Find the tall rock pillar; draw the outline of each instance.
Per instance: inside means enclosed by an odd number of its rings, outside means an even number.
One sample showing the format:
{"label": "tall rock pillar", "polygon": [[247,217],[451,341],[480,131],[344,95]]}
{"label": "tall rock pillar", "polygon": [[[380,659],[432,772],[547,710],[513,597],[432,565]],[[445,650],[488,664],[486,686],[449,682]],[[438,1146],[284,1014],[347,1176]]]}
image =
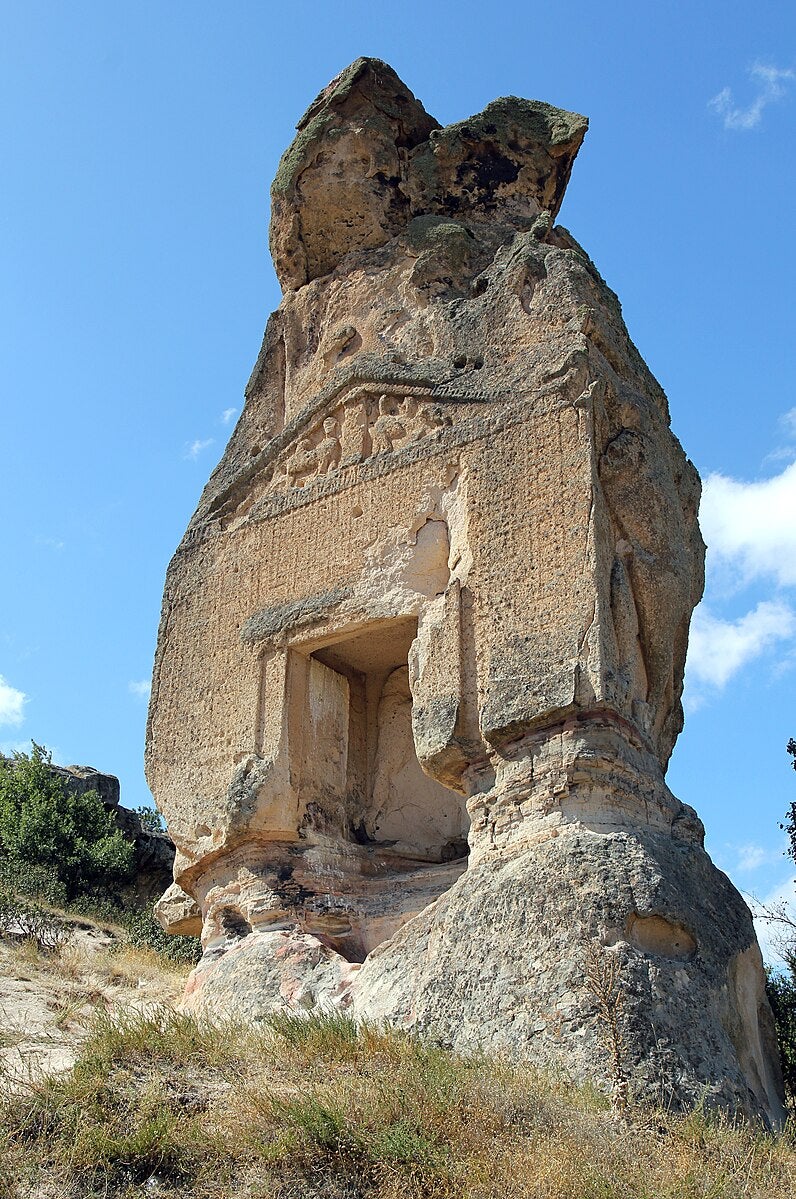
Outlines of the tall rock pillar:
{"label": "tall rock pillar", "polygon": [[583,964],[590,954],[613,956],[624,992],[626,1068],[636,1092],[672,1105],[707,1098],[726,1108],[781,1117],[781,1089],[761,963],[748,908],[704,852],[701,822],[667,789],[663,773],[683,719],[680,700],[690,615],[702,592],[704,549],[697,523],[699,480],[670,429],[666,398],[627,335],[618,302],[575,239],[554,222],[588,122],[547,104],[505,97],[461,123],[441,128],[384,62],[360,58],[328,86],[306,112],[274,180],[271,248],[285,298],[270,319],[240,420],[168,570],[146,745],[148,777],[178,850],[174,885],[160,906],[167,925],[201,928],[206,952],[190,981],[185,1004],[197,1011],[260,1015],[276,1007],[337,1008],[433,1033],[455,1046],[505,1050],[600,1078],[608,1074]]}

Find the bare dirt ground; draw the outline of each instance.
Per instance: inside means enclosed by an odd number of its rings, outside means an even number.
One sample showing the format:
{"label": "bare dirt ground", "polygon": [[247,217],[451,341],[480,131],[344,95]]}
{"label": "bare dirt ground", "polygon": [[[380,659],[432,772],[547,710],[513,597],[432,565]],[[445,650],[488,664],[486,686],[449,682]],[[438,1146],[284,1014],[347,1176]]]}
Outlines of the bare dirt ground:
{"label": "bare dirt ground", "polygon": [[92,1017],[99,1010],[145,1010],[156,1005],[175,1005],[182,992],[187,971],[181,968],[169,969],[153,952],[130,948],[112,929],[82,921],[74,923],[65,944],[53,950],[41,950],[34,942],[6,935],[0,939],[0,1076],[11,1083],[71,1068]]}

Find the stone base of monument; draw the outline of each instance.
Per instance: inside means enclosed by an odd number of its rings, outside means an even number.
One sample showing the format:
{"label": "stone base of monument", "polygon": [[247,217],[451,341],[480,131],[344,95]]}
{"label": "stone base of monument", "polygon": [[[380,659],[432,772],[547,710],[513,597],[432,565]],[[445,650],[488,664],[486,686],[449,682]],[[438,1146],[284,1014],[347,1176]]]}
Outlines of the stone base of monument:
{"label": "stone base of monument", "polygon": [[320,1013],[338,1011],[422,1033],[460,1051],[502,1052],[600,1083],[617,1065],[600,1033],[601,1014],[587,966],[596,949],[615,960],[622,1069],[633,1099],[679,1109],[699,1103],[780,1122],[782,1115],[774,1030],[765,995],[765,979],[749,910],[732,884],[706,855],[699,818],[671,794],[641,746],[630,744],[609,714],[526,735],[496,758],[495,784],[470,798],[470,858],[438,865],[370,859],[370,873],[357,846],[347,861],[338,848],[317,846],[304,851],[312,859],[290,877],[295,903],[278,886],[293,847],[285,846],[283,865],[261,847],[215,868],[218,883],[206,893],[205,956],[192,974],[185,997],[185,1008],[208,1017],[260,1019],[277,1010]]}

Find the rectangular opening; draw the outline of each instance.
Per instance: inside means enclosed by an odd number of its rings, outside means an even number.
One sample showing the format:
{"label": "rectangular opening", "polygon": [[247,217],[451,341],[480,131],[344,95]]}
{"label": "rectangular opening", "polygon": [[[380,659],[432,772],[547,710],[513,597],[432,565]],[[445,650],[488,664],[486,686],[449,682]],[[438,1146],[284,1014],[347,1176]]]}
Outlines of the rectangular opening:
{"label": "rectangular opening", "polygon": [[358,629],[349,636],[318,648],[310,656],[348,681],[349,696],[346,793],[347,834],[354,840],[405,858],[433,862],[452,860],[466,855],[469,823],[463,797],[425,774],[417,759],[412,732],[412,698],[409,685],[408,656],[418,627],[414,618],[385,622]]}

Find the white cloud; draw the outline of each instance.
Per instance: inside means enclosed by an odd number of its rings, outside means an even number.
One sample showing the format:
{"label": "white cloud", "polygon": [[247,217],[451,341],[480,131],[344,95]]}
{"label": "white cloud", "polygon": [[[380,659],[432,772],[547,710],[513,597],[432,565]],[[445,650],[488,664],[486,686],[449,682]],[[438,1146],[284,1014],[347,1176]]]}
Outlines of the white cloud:
{"label": "white cloud", "polygon": [[18,726],[24,721],[24,706],[27,701],[27,697],[24,693],[8,684],[4,678],[0,675],[0,724]]}
{"label": "white cloud", "polygon": [[[796,460],[772,478],[754,482],[740,481],[717,473],[711,474],[705,482],[700,510],[700,522],[711,564],[730,563],[741,575],[744,583],[760,576],[770,576],[781,586],[796,586]],[[796,409],[784,419],[796,418]]]}
{"label": "white cloud", "polygon": [[778,423],[784,434],[784,442],[765,457],[764,464],[771,464],[784,461],[791,464],[796,458],[796,406],[780,417]]}
{"label": "white cloud", "polygon": [[222,412],[221,421],[224,425],[228,425],[236,415],[238,411],[238,409],[234,407],[229,407]]}
{"label": "white cloud", "polygon": [[758,126],[762,118],[763,111],[769,104],[786,96],[787,89],[796,79],[796,73],[790,69],[781,69],[768,64],[756,63],[750,68],[748,73],[757,86],[757,94],[746,108],[735,104],[731,89],[726,87],[710,100],[708,106],[721,118],[726,129],[741,130],[749,130]]}
{"label": "white cloud", "polygon": [[760,868],[760,866],[766,863],[768,859],[768,853],[762,846],[754,844],[747,844],[740,848],[736,865],[736,870],[740,873],[751,873]]}
{"label": "white cloud", "polygon": [[736,848],[736,862],[729,873],[736,874],[752,874],[764,867],[781,867],[786,855],[784,844],[774,848],[768,848],[756,843],[750,842]]}
{"label": "white cloud", "polygon": [[130,693],[141,699],[148,699],[151,692],[151,680],[146,679],[137,681],[129,681],[128,688]]}
{"label": "white cloud", "polygon": [[732,676],[778,641],[792,637],[796,631],[796,614],[784,601],[760,601],[756,608],[735,620],[723,620],[715,616],[702,604],[697,608],[692,622],[687,663],[687,676],[689,681],[722,688]]}
{"label": "white cloud", "polygon": [[209,448],[215,442],[212,437],[207,439],[197,439],[190,443],[186,444],[184,457],[195,461],[205,449]]}
{"label": "white cloud", "polygon": [[791,441],[796,439],[796,407],[793,407],[780,417],[780,423]]}

